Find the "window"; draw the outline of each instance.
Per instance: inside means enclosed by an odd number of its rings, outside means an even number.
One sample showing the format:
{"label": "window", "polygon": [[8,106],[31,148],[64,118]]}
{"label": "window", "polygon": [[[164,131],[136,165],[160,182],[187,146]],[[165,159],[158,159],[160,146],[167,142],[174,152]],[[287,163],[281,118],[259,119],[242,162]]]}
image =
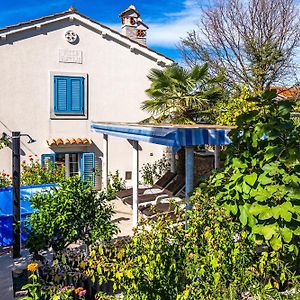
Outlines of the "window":
{"label": "window", "polygon": [[132,178],[132,172],[130,171],[125,171],[125,180],[131,180]]}
{"label": "window", "polygon": [[130,23],[131,25],[135,25],[136,21],[135,23],[135,18],[134,17],[130,17]]}
{"label": "window", "polygon": [[85,152],[81,153],[61,153],[43,154],[41,158],[42,165],[46,165],[49,160],[56,165],[61,165],[62,163],[65,167],[67,177],[72,176],[79,175],[83,181],[90,181],[95,185],[95,156],[93,152]]}
{"label": "window", "polygon": [[54,76],[54,112],[57,114],[84,114],[84,77]]}
{"label": "window", "polygon": [[146,35],[146,31],[144,30],[138,29],[137,32],[137,37],[145,37]]}
{"label": "window", "polygon": [[81,73],[54,72],[50,72],[50,79],[51,85],[50,89],[51,93],[51,102],[50,115],[51,119],[88,119],[88,79],[87,74]]}

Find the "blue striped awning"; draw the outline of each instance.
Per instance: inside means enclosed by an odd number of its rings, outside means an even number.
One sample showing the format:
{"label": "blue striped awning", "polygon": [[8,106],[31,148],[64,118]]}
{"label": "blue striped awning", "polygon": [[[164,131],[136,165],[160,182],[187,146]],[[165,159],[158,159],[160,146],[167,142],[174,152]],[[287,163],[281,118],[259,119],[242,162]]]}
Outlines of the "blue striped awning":
{"label": "blue striped awning", "polygon": [[92,123],[91,128],[94,131],[100,133],[127,139],[169,146],[178,149],[185,146],[208,145],[226,145],[231,143],[228,134],[233,127],[224,126],[204,125],[146,125],[122,123]]}

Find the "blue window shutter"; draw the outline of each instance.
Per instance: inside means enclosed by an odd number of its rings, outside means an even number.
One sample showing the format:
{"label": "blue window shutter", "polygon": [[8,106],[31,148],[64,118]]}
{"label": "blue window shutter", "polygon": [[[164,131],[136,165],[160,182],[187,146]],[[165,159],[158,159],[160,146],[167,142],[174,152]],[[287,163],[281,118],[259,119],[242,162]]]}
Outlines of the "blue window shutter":
{"label": "blue window shutter", "polygon": [[68,93],[68,80],[66,79],[68,78],[55,76],[54,79],[54,105],[55,103],[54,111],[57,112],[66,112],[68,109],[67,105]]}
{"label": "blue window shutter", "polygon": [[88,152],[86,153],[82,153],[81,160],[81,177],[83,181],[88,181],[95,185],[95,154],[92,152]]}
{"label": "blue window shutter", "polygon": [[73,112],[82,112],[83,114],[83,106],[84,100],[83,102],[84,96],[84,78],[80,77],[76,78],[70,78],[70,91],[71,89],[70,96],[70,110]]}
{"label": "blue window shutter", "polygon": [[84,77],[57,76],[54,76],[54,113],[79,114],[84,114]]}
{"label": "blue window shutter", "polygon": [[41,164],[42,166],[46,166],[47,164],[47,162],[51,162],[53,165],[55,162],[55,154],[53,153],[51,154],[42,154],[41,157]]}

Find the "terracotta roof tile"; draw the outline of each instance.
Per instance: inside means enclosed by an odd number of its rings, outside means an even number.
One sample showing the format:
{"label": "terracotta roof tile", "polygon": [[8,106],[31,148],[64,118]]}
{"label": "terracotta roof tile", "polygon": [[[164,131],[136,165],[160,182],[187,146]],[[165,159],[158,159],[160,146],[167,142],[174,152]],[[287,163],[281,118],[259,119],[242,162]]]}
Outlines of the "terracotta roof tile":
{"label": "terracotta roof tile", "polygon": [[294,98],[299,99],[300,97],[300,88],[292,87],[293,88],[281,87],[271,86],[270,89],[272,90],[276,90],[277,94],[280,96],[287,98]]}
{"label": "terracotta roof tile", "polygon": [[47,144],[50,146],[55,146],[72,145],[91,145],[92,143],[93,142],[89,139],[85,138],[81,138],[77,137],[79,138],[63,138],[65,139],[60,138],[54,139],[54,138],[47,140]]}

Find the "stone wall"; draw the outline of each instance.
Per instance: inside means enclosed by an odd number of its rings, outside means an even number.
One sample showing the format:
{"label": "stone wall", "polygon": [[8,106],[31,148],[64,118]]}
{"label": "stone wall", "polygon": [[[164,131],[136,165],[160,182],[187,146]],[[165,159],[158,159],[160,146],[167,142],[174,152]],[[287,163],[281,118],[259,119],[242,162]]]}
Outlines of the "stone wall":
{"label": "stone wall", "polygon": [[214,154],[212,153],[203,153],[205,154],[199,153],[194,153],[194,180],[196,185],[199,181],[200,177],[207,176],[209,176],[214,168]]}

